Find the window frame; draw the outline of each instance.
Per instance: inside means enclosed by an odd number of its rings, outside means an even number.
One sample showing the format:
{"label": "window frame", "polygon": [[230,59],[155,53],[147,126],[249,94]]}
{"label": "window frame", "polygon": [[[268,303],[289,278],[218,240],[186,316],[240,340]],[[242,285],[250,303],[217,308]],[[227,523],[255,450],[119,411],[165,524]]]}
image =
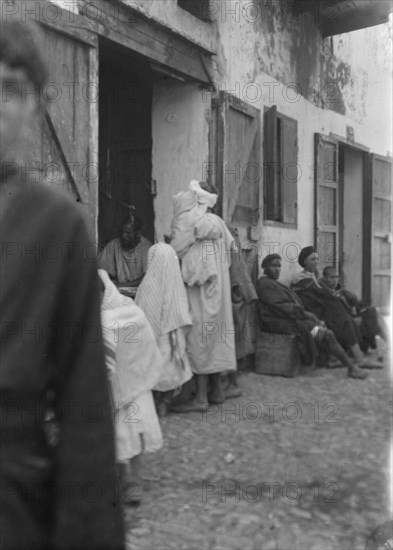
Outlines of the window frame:
{"label": "window frame", "polygon": [[[277,111],[277,107],[275,105],[270,108],[265,107],[263,115],[263,172],[264,176],[263,181],[263,197],[264,201],[263,216],[263,224],[267,226],[297,229],[298,225],[298,184],[300,180],[298,173],[296,184],[296,188],[294,205],[295,217],[295,221],[283,221],[284,202],[285,198],[283,195],[284,184],[283,163],[283,153],[282,148],[283,138],[282,134],[284,122],[296,128],[295,148],[296,146],[296,164],[298,167],[298,125],[297,120]],[[275,122],[275,127],[270,129],[270,136],[268,126],[268,112],[273,109],[272,115]],[[267,183],[269,179],[273,179],[273,199],[272,198],[272,190],[268,193]],[[271,215],[268,210],[279,211],[279,219],[272,219]],[[272,149],[268,152],[268,148],[273,142]],[[272,205],[268,203],[273,200],[273,205]],[[274,161],[271,160],[273,155]],[[273,138],[271,134],[273,131]]]}

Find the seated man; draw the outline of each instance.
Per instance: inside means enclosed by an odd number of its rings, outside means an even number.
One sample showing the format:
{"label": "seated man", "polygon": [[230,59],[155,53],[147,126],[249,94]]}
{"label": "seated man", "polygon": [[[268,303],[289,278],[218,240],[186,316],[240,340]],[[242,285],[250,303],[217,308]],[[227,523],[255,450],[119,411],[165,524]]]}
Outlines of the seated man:
{"label": "seated man", "polygon": [[350,350],[357,364],[362,367],[369,368],[381,368],[381,364],[365,358],[360,348],[359,342],[360,338],[358,329],[351,316],[348,312],[340,299],[335,296],[320,284],[317,279],[319,258],[314,246],[309,246],[302,249],[299,255],[298,262],[303,267],[303,271],[296,277],[292,283],[292,288],[297,294],[305,308],[327,324],[326,325],[335,335],[338,341],[345,350]]}
{"label": "seated man", "polygon": [[141,235],[142,223],[138,217],[132,215],[127,217],[122,226],[122,231],[121,236],[112,240],[104,247],[99,256],[98,260],[99,268],[106,270],[116,284],[121,284],[125,286],[138,286],[142,279],[147,269],[147,255],[152,243]]}
{"label": "seated man", "polygon": [[389,331],[383,318],[374,307],[365,307],[356,295],[342,287],[339,282],[339,276],[334,266],[328,266],[324,268],[322,277],[319,281],[320,285],[325,288],[335,296],[340,298],[348,312],[353,318],[359,328],[361,337],[360,346],[363,352],[367,352],[368,348],[376,348],[375,336],[379,335],[387,344],[389,341]]}
{"label": "seated man", "polygon": [[301,357],[306,363],[310,363],[316,358],[316,345],[326,347],[329,352],[340,360],[348,369],[348,376],[361,379],[366,378],[366,373],[358,368],[346,354],[331,331],[327,329],[315,315],[305,310],[296,293],[278,281],[281,270],[281,257],[277,254],[267,255],[261,264],[265,274],[258,280],[257,289],[259,301],[258,306],[262,330],[275,333],[288,334],[293,334],[297,336],[297,343]]}

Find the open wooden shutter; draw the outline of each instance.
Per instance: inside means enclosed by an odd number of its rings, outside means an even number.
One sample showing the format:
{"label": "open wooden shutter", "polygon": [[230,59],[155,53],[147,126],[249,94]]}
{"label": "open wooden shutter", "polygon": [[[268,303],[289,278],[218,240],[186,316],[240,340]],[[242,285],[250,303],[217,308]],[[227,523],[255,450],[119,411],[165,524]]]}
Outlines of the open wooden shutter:
{"label": "open wooden shutter", "polygon": [[338,144],[335,140],[319,134],[315,134],[315,241],[320,261],[321,272],[326,265],[334,265],[338,268],[339,258],[339,211],[338,180],[339,176],[338,171]]}
{"label": "open wooden shutter", "polygon": [[280,198],[279,194],[281,190],[278,184],[280,175],[279,172],[279,162],[277,146],[277,107],[273,106],[265,113],[264,136],[264,149],[265,153],[264,164],[264,193],[265,215],[266,219],[271,220],[280,220],[280,212],[279,208],[280,202]]}
{"label": "open wooden shutter", "polygon": [[281,222],[295,224],[297,221],[297,192],[298,170],[297,166],[298,152],[297,127],[297,121],[283,116],[280,120],[281,129],[280,134],[280,148],[281,160],[280,164],[281,170],[281,199],[282,209]]}
{"label": "open wooden shutter", "polygon": [[369,230],[365,232],[369,242],[365,244],[367,266],[365,266],[365,273],[369,273],[368,287],[365,291],[366,299],[376,307],[388,307],[390,300],[391,278],[391,254],[392,232],[392,159],[372,154],[369,160],[369,173],[368,188],[366,192],[365,203],[366,221],[368,217]]}
{"label": "open wooden shutter", "polygon": [[234,225],[243,227],[254,226],[258,224],[261,207],[261,195],[262,173],[260,128],[261,130],[260,111],[254,107],[225,92],[221,92],[216,105],[219,120],[215,136],[219,145],[216,150],[218,167],[215,182],[220,191],[222,216],[225,221]]}
{"label": "open wooden shutter", "polygon": [[[98,36],[88,28],[88,23],[80,16],[66,12],[56,5],[56,22],[46,21],[44,15],[40,20],[42,27],[44,44],[49,72],[48,82],[45,89],[45,94],[49,99],[34,133],[25,136],[26,162],[35,179],[67,193],[82,207],[91,231],[96,235],[98,189]],[[49,10],[43,14],[54,14]],[[34,10],[32,9],[32,16],[34,20]]]}

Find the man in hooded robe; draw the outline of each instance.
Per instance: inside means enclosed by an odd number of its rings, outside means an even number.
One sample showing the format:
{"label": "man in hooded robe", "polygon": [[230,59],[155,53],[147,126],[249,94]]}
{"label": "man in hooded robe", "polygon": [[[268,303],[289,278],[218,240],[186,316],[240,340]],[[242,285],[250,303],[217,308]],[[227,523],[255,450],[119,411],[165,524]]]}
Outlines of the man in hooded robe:
{"label": "man in hooded robe", "polygon": [[196,397],[190,402],[178,405],[173,409],[178,412],[203,411],[207,404],[208,375],[213,375],[213,390],[210,394],[209,402],[222,401],[222,391],[220,391],[219,378],[221,373],[235,371],[236,365],[234,326],[232,313],[231,288],[229,269],[231,262],[231,252],[234,248],[234,239],[221,218],[206,210],[214,206],[218,196],[202,189],[196,180],[191,181],[188,191],[178,193],[174,198],[174,216],[172,224],[172,244],[182,262],[182,274],[186,287],[191,309],[192,327],[187,338],[187,346],[191,367],[196,377]]}

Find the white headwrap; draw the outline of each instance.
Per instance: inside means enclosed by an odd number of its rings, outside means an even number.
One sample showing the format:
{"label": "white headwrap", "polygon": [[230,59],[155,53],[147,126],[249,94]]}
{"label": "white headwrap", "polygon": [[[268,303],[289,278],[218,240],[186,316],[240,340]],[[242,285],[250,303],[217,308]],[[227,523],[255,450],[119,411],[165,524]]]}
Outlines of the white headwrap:
{"label": "white headwrap", "polygon": [[138,288],[135,301],[144,312],[157,338],[178,328],[192,324],[189,309],[188,299],[182,278],[178,259],[172,246],[164,243],[158,243],[150,248],[148,255],[148,268],[144,278]]}
{"label": "white headwrap", "polygon": [[196,194],[198,204],[207,205],[205,206],[209,208],[213,208],[217,202],[218,196],[217,194],[211,193],[202,189],[198,181],[196,180],[191,180],[188,188]]}

